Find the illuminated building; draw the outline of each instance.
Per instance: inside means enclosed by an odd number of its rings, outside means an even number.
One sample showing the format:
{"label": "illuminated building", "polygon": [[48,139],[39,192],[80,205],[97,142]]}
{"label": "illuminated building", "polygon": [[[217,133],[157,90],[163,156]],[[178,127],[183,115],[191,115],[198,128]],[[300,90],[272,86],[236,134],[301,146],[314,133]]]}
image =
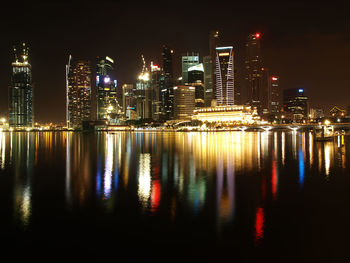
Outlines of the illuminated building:
{"label": "illuminated building", "polygon": [[66,87],[67,96],[67,128],[80,128],[83,121],[90,120],[91,116],[91,71],[90,62],[86,60],[74,60],[70,55],[68,65],[66,65],[66,82],[67,88]]}
{"label": "illuminated building", "polygon": [[213,91],[212,72],[212,63],[211,56],[207,56],[203,57],[204,76],[205,95],[205,104],[206,106],[210,106],[211,105],[211,101],[213,98]]}
{"label": "illuminated building", "polygon": [[151,62],[151,81],[152,101],[152,119],[155,120],[159,120],[163,119],[162,94],[162,91],[165,87],[165,76],[161,69],[158,65],[153,64],[153,62]]}
{"label": "illuminated building", "polygon": [[232,45],[227,47],[217,47],[216,50],[216,95],[217,105],[221,106],[226,105],[234,105],[234,63],[233,65],[234,58],[233,49]]}
{"label": "illuminated building", "polygon": [[107,56],[105,57],[97,57],[96,79],[97,97],[97,120],[106,120],[110,121],[115,120],[120,112],[120,108],[119,104],[117,100],[117,80],[112,80],[111,77],[112,70],[114,69],[114,60]]}
{"label": "illuminated building", "polygon": [[190,67],[188,70],[188,81],[191,86],[195,87],[195,106],[198,107],[204,107],[205,101],[205,87],[203,82],[204,80],[204,68],[202,63],[195,66]]}
{"label": "illuminated building", "polygon": [[29,64],[29,49],[24,42],[22,44],[14,47],[14,62],[12,62],[12,67],[11,84],[9,88],[9,124],[11,127],[18,128],[32,127],[34,122],[33,101],[33,92],[32,77],[31,64]]}
{"label": "illuminated building", "polygon": [[165,119],[171,119],[173,116],[173,97],[174,99],[173,90],[173,79],[172,62],[172,58],[173,50],[170,49],[167,45],[163,45],[162,56],[163,69],[164,77],[164,87],[161,91],[162,103],[162,111]]}
{"label": "illuminated building", "polygon": [[135,102],[135,92],[133,84],[123,84],[122,89],[123,110],[123,111],[125,118],[127,115],[127,109],[132,108],[136,109]]}
{"label": "illuminated building", "polygon": [[341,118],[345,116],[346,111],[336,106],[334,106],[330,111],[330,115],[333,117]]}
{"label": "illuminated building", "polygon": [[252,108],[251,106],[237,105],[231,106],[224,106],[210,107],[202,108],[194,110],[193,119],[202,121],[203,122],[214,122],[232,124],[249,124],[256,123],[259,119],[256,108]]}
{"label": "illuminated building", "polygon": [[[210,57],[210,61],[208,61],[206,62],[211,64],[211,67],[211,88],[210,85],[209,87],[210,83],[206,82],[208,83],[208,87],[206,88],[212,91],[211,94],[212,95],[209,105],[211,102],[211,100],[215,100],[216,98],[216,56],[217,56],[216,52],[216,48],[219,44],[219,31],[217,30],[212,30],[214,31],[210,31],[209,38],[209,45]],[[210,92],[208,92],[208,95],[210,95]]]}
{"label": "illuminated building", "polygon": [[310,118],[316,120],[316,119],[320,119],[325,117],[324,112],[322,108],[310,108]]}
{"label": "illuminated building", "polygon": [[303,88],[293,88],[291,89],[287,89],[283,91],[283,111],[291,114],[291,118],[294,120],[300,120],[307,119],[308,117],[308,97],[305,96]]}
{"label": "illuminated building", "polygon": [[250,105],[258,108],[258,111],[261,111],[261,106],[263,93],[261,76],[262,62],[260,51],[260,40],[261,36],[259,32],[255,34],[251,34],[248,36],[248,40],[245,45],[246,49],[245,67],[246,71],[245,77],[247,93],[248,98],[248,102]]}
{"label": "illuminated building", "polygon": [[193,114],[193,112],[195,108],[195,87],[185,86],[177,86],[173,88],[174,92],[174,118],[177,119],[190,119]]}
{"label": "illuminated building", "polygon": [[191,54],[187,53],[187,54],[182,56],[182,83],[185,84],[189,83],[188,74],[188,69],[199,64],[199,54],[197,53],[192,52]]}
{"label": "illuminated building", "polygon": [[138,79],[136,83],[136,92],[135,96],[136,100],[136,110],[138,118],[139,119],[150,119],[152,116],[152,94],[151,85],[150,74],[147,69],[145,65],[145,61],[142,55],[143,62],[143,66],[142,71],[138,77]]}

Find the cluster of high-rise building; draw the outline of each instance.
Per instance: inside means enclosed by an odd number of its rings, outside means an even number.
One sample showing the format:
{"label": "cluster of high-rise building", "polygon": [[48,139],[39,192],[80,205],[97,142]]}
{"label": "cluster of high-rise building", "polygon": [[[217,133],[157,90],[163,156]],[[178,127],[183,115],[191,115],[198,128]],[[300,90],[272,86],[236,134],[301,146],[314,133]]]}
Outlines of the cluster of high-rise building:
{"label": "cluster of high-rise building", "polygon": [[[212,121],[214,115],[220,112],[225,116],[225,122],[230,122],[230,116],[225,110],[232,113],[232,121],[237,123],[237,114],[255,114],[252,118],[241,117],[248,120],[257,120],[256,116],[269,121],[283,117],[295,120],[302,120],[308,118],[308,99],[304,93],[304,89],[300,88],[285,90],[282,96],[279,76],[273,74],[264,63],[261,53],[261,33],[249,34],[245,46],[244,68],[236,70],[235,61],[235,48],[231,45],[224,45],[220,35],[219,31],[211,31],[209,35],[209,54],[202,57],[198,52],[187,52],[181,56],[181,76],[175,77],[173,70],[173,61],[174,51],[166,45],[162,45],[161,60],[160,66],[152,62],[148,65],[142,55],[142,69],[136,80],[119,86],[114,74],[115,64],[114,59],[108,56],[97,57],[94,64],[90,61],[69,56],[66,68],[66,120],[68,128],[81,128],[85,122],[96,121],[102,125],[110,125],[117,124],[127,121],[155,122],[161,123],[168,120],[188,120],[202,116],[207,116]],[[9,124],[13,127],[33,127],[33,88],[28,47],[24,43],[14,48],[15,57],[12,66],[12,75],[9,96]],[[238,83],[238,79],[244,79],[244,83]]]}

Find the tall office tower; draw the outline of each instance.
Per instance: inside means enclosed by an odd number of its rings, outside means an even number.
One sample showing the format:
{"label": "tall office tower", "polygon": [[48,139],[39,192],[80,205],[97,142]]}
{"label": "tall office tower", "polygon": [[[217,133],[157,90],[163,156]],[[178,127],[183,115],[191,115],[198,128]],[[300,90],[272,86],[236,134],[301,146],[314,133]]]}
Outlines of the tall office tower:
{"label": "tall office tower", "polygon": [[111,76],[114,68],[114,60],[107,56],[105,57],[97,57],[96,62],[96,79],[97,101],[97,120],[106,120],[112,122],[116,120],[119,113],[120,113],[121,109],[117,99],[117,80],[112,80]]}
{"label": "tall office tower", "polygon": [[182,57],[182,83],[185,84],[189,83],[188,78],[188,69],[199,64],[199,53],[196,53],[192,52],[191,54],[187,52],[185,56],[184,54]]}
{"label": "tall office tower", "polygon": [[283,109],[285,113],[287,113],[291,114],[291,118],[294,120],[298,120],[307,119],[308,117],[308,98],[304,93],[304,89],[302,88],[290,88],[292,89],[287,89],[283,91]]}
{"label": "tall office tower", "polygon": [[80,128],[83,121],[90,120],[91,116],[91,70],[90,61],[84,60],[75,60],[69,55],[69,60],[66,66],[66,81],[67,103],[67,128]]}
{"label": "tall office tower", "polygon": [[165,82],[164,84],[165,78],[164,74],[159,66],[152,63],[151,61],[151,81],[152,101],[152,119],[157,121],[163,119],[162,104],[162,94],[161,92],[164,88]]}
{"label": "tall office tower", "polygon": [[212,81],[211,79],[212,87],[212,100],[216,99],[216,55],[216,47],[220,46],[219,45],[219,31],[215,30],[214,31],[210,31],[209,40],[209,46],[211,62],[211,71]]}
{"label": "tall office tower", "polygon": [[32,77],[31,66],[29,63],[29,49],[24,42],[20,45],[14,46],[14,62],[12,62],[12,67],[11,84],[9,88],[9,123],[11,127],[22,128],[28,127],[32,127],[34,122],[33,101],[33,92]]}
{"label": "tall office tower", "polygon": [[195,87],[195,104],[196,108],[205,106],[205,96],[204,75],[204,70],[203,63],[198,64],[198,65],[188,68],[188,82],[191,86]]}
{"label": "tall office tower", "polygon": [[195,108],[195,88],[190,86],[178,86],[174,87],[174,118],[179,120],[184,119],[191,119],[193,112]]}
{"label": "tall office tower", "polygon": [[227,47],[217,47],[216,50],[217,55],[216,56],[216,95],[217,105],[234,105],[234,55],[232,45]]}
{"label": "tall office tower", "polygon": [[274,76],[270,76],[269,81],[269,89],[268,94],[269,110],[270,114],[279,114],[281,109],[280,95],[279,78],[280,77],[276,76],[272,75]]}
{"label": "tall office tower", "polygon": [[143,56],[142,55],[143,65],[142,71],[140,74],[136,83],[136,103],[137,119],[148,119],[152,118],[152,93],[151,84],[150,73],[149,73]]}
{"label": "tall office tower", "polygon": [[122,93],[123,107],[123,111],[124,117],[127,117],[127,111],[129,110],[133,110],[136,112],[135,96],[134,85],[132,84],[123,84],[122,87]]}
{"label": "tall office tower", "polygon": [[248,102],[252,107],[257,107],[259,113],[261,113],[261,105],[262,95],[264,92],[262,88],[261,74],[262,62],[260,50],[260,40],[261,36],[259,32],[255,34],[251,34],[248,36],[248,40],[245,45],[246,49],[245,67],[246,71],[245,78],[246,86],[247,90]]}
{"label": "tall office tower", "polygon": [[171,119],[173,116],[173,100],[174,96],[173,91],[173,79],[172,62],[172,58],[173,50],[171,50],[168,46],[164,45],[163,44],[162,55],[163,63],[164,83],[164,87],[161,91],[162,101],[162,108],[163,115],[165,119]]}
{"label": "tall office tower", "polygon": [[213,89],[212,84],[213,86],[212,79],[212,62],[210,54],[209,56],[204,56],[203,58],[204,76],[204,81],[205,91],[204,95],[205,99],[205,104],[208,108],[211,104],[211,101],[213,97]]}

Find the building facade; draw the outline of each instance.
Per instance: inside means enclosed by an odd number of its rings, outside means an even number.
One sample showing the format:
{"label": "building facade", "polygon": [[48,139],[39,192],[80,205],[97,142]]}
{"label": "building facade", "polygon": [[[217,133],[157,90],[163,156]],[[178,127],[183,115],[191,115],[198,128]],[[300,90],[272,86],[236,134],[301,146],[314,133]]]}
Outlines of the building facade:
{"label": "building facade", "polygon": [[14,61],[12,64],[11,83],[9,89],[9,126],[16,128],[29,128],[33,126],[34,122],[33,99],[32,69],[29,60],[29,48],[25,43],[21,43],[23,44],[14,47]]}
{"label": "building facade", "polygon": [[234,55],[232,45],[227,47],[217,47],[216,50],[216,95],[217,105],[221,106],[224,105],[234,105]]}
{"label": "building facade", "polygon": [[190,86],[178,86],[174,87],[174,118],[178,120],[187,119],[191,119],[193,112],[195,108],[195,88]]}
{"label": "building facade", "polygon": [[68,63],[66,66],[66,90],[67,98],[66,96],[67,104],[67,128],[81,128],[83,123],[81,122],[91,120],[91,68],[90,61],[86,60],[75,60],[70,55]]}

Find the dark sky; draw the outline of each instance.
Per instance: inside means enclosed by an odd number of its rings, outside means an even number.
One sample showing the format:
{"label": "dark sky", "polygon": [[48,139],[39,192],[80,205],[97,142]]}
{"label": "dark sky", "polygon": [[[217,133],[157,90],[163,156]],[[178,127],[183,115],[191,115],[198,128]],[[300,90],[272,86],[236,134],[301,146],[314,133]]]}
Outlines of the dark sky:
{"label": "dark sky", "polygon": [[18,41],[27,41],[30,46],[30,57],[35,85],[35,120],[41,122],[62,122],[65,117],[65,67],[70,53],[74,57],[94,60],[97,55],[108,55],[116,60],[115,74],[120,84],[134,82],[142,66],[140,57],[143,53],[147,63],[154,61],[160,63],[161,45],[166,43],[174,49],[174,66],[176,75],[180,74],[180,55],[187,51],[198,51],[201,56],[208,54],[208,34],[211,29],[220,29],[223,42],[234,46],[236,64],[239,75],[243,74],[241,63],[244,57],[244,41],[249,33],[262,32],[262,51],[265,66],[280,77],[281,88],[304,87],[310,99],[311,106],[322,107],[327,110],[335,104],[344,107],[350,105],[350,86],[349,82],[350,70],[350,24],[349,5],[344,2],[331,1],[327,3],[304,1],[213,1],[209,3],[202,1],[173,1],[169,2],[151,1],[62,1],[56,0],[27,3],[15,2],[10,6],[1,8],[0,25],[1,30],[0,53],[0,116],[7,115],[7,98],[12,56],[12,45]]}

